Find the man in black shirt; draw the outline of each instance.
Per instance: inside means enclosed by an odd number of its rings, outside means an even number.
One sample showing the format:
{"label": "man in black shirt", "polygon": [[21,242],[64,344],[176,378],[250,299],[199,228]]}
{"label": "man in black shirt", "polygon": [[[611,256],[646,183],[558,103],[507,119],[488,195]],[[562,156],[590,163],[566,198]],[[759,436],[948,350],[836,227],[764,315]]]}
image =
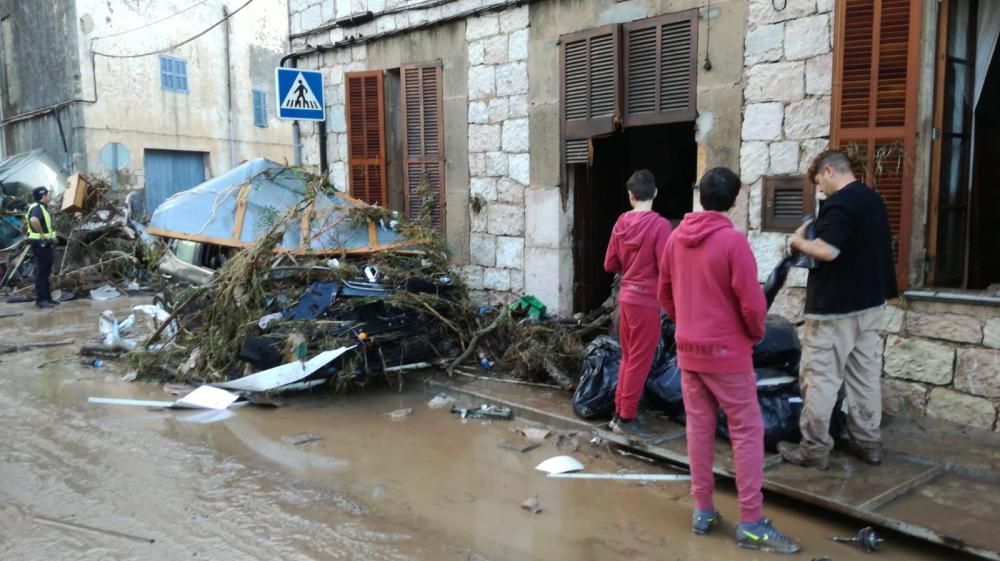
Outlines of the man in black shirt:
{"label": "man in black shirt", "polygon": [[31,244],[34,259],[36,306],[43,308],[52,308],[56,303],[52,301],[49,279],[53,263],[53,244],[56,239],[56,233],[53,227],[51,218],[45,206],[51,198],[46,187],[37,187],[32,191],[35,202],[29,208],[26,216],[28,224],[28,238]]}
{"label": "man in black shirt", "polygon": [[829,424],[840,388],[844,384],[849,408],[847,450],[866,462],[874,465],[881,464],[881,359],[877,350],[885,302],[897,295],[890,226],[885,204],[880,195],[855,177],[848,157],[840,151],[831,150],[820,154],[809,169],[808,176],[826,197],[816,221],[816,239],[806,240],[804,224],[792,237],[791,248],[817,260],[818,266],[809,272],[806,299],[806,320],[800,378],[804,401],[800,422],[802,439],[799,445],[786,442],[778,444],[781,455],[788,462],[825,469],[834,443],[829,434]]}

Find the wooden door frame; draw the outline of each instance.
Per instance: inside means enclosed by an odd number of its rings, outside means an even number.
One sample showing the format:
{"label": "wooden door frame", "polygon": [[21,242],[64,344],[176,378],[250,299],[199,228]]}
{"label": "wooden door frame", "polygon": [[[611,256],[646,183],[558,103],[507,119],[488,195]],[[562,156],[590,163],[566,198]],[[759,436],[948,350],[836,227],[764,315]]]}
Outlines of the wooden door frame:
{"label": "wooden door frame", "polygon": [[947,67],[947,51],[948,29],[950,22],[950,0],[939,0],[938,5],[938,25],[936,42],[933,128],[931,154],[931,166],[928,196],[927,232],[925,241],[927,260],[927,269],[925,273],[925,283],[929,286],[935,286],[936,279],[941,179],[942,137],[944,110],[945,79]]}

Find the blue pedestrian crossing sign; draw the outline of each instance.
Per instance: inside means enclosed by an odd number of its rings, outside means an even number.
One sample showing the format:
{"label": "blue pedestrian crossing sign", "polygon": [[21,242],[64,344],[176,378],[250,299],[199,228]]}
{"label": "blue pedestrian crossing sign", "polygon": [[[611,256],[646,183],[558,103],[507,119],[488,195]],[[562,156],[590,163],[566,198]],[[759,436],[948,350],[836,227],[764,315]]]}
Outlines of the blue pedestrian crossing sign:
{"label": "blue pedestrian crossing sign", "polygon": [[277,116],[282,119],[321,121],[325,120],[325,108],[323,100],[323,81],[321,72],[294,68],[276,67]]}

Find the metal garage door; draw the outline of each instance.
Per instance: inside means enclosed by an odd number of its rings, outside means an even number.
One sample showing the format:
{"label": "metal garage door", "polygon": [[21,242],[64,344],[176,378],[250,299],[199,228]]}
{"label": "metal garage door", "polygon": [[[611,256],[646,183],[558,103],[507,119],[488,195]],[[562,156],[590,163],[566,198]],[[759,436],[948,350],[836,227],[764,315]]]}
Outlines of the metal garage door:
{"label": "metal garage door", "polygon": [[188,189],[205,181],[205,153],[199,152],[164,150],[145,150],[144,155],[146,209],[150,215],[161,203],[174,194]]}

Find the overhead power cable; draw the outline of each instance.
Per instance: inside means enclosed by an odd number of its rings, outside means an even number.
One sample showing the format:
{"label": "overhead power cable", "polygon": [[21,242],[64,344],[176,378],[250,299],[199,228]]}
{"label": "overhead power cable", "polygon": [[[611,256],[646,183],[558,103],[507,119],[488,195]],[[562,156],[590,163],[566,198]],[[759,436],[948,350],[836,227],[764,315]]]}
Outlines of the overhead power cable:
{"label": "overhead power cable", "polygon": [[202,31],[191,37],[180,42],[167,47],[147,52],[132,54],[113,54],[93,51],[93,54],[109,58],[116,58],[121,59],[136,58],[154,55],[161,54],[174,50],[184,45],[197,39],[234,16],[255,0],[248,0],[228,15]]}
{"label": "overhead power cable", "polygon": [[162,18],[152,22],[150,22],[138,27],[92,38],[92,40],[97,40],[115,37],[144,29],[158,24],[188,11],[205,3],[209,0],[200,0],[194,4],[176,12],[170,14]]}

